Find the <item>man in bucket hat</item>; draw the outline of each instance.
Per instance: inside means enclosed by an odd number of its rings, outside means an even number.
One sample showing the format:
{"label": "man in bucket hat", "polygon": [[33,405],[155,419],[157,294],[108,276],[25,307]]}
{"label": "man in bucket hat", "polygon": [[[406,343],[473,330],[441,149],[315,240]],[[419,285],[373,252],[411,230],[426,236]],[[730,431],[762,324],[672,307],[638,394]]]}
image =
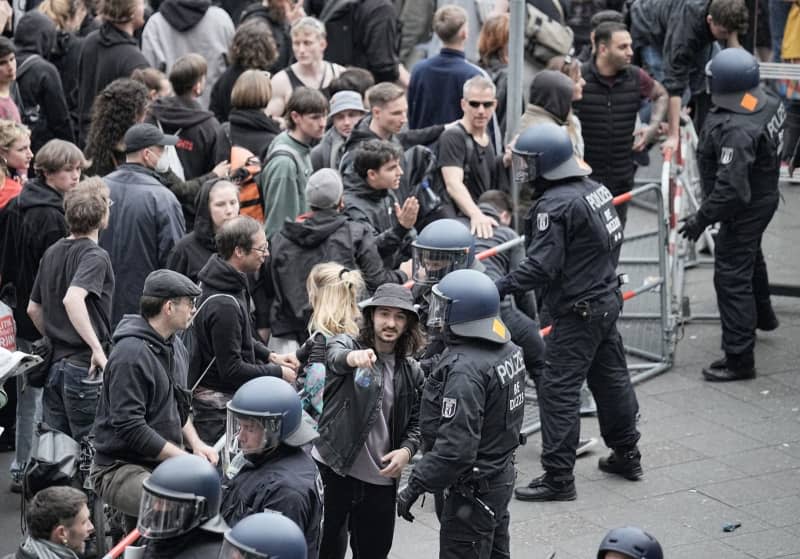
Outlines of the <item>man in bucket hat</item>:
{"label": "man in bucket hat", "polygon": [[422,339],[411,291],[399,285],[389,283],[378,286],[372,298],[362,303],[363,323],[357,339],[344,335],[333,337],[327,344],[327,374],[323,410],[318,427],[319,435],[311,455],[317,460],[324,486],[324,518],[320,557],[338,556],[341,543],[346,541],[349,528],[354,557],[387,557],[392,545],[397,484],[403,469],[419,447],[419,394],[423,381],[421,369],[411,357],[420,347]]}

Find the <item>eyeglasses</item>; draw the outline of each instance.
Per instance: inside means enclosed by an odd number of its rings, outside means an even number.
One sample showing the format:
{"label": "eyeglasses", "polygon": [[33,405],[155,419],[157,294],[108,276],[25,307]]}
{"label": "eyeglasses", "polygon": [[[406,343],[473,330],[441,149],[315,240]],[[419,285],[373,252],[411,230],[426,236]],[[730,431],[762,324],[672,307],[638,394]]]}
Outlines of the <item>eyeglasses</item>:
{"label": "eyeglasses", "polygon": [[171,300],[173,304],[177,305],[181,303],[182,302],[187,302],[192,309],[196,306],[196,297],[180,297],[182,298],[173,299]]}
{"label": "eyeglasses", "polygon": [[497,100],[485,101],[468,100],[467,103],[473,108],[478,108],[482,106],[487,109],[492,108],[495,104]]}
{"label": "eyeglasses", "polygon": [[254,247],[250,250],[256,251],[262,254],[263,255],[267,255],[268,253],[268,245],[264,245],[266,246],[258,247]]}

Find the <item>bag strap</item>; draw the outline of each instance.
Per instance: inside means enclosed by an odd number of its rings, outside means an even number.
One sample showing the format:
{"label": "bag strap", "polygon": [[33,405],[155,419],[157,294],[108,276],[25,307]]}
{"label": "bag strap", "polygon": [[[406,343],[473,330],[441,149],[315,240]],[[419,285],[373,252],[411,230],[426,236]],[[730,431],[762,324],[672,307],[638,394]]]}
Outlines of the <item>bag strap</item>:
{"label": "bag strap", "polygon": [[[203,301],[200,306],[195,312],[187,329],[193,327],[194,321],[199,315],[200,312],[211,299],[222,297],[228,297],[234,300],[240,310],[242,310],[241,305],[238,299],[232,295],[224,293],[218,293],[210,296]],[[193,393],[210,369],[214,364],[216,360],[216,356],[214,356],[192,387],[191,392]]]}

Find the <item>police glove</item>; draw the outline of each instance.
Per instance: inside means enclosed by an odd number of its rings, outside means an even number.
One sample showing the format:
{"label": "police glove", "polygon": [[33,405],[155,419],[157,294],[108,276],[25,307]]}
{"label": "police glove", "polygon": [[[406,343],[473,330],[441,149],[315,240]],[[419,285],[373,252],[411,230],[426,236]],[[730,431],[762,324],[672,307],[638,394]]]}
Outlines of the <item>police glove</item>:
{"label": "police glove", "polygon": [[407,486],[399,492],[396,499],[397,507],[397,515],[410,522],[413,522],[415,517],[410,511],[411,508],[418,498],[419,494]]}
{"label": "police glove", "polygon": [[685,219],[678,232],[680,234],[687,239],[695,243],[703,233],[707,225],[701,220],[697,214],[693,214]]}

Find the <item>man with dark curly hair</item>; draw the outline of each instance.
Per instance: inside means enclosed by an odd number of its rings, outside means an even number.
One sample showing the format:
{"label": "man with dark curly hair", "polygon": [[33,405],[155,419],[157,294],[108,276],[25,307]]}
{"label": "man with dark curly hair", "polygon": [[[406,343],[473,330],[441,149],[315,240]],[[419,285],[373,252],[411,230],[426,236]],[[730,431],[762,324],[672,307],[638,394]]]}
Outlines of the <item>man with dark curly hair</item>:
{"label": "man with dark curly hair", "polygon": [[669,95],[668,119],[669,125],[668,137],[661,149],[677,147],[682,98],[688,87],[692,97],[695,126],[699,131],[711,101],[705,93],[704,68],[715,52],[715,43],[719,41],[729,46],[740,46],[739,37],[748,30],[748,13],[744,0],[657,0],[636,0],[630,8],[632,40],[642,59],[643,65],[655,79],[663,84]]}

